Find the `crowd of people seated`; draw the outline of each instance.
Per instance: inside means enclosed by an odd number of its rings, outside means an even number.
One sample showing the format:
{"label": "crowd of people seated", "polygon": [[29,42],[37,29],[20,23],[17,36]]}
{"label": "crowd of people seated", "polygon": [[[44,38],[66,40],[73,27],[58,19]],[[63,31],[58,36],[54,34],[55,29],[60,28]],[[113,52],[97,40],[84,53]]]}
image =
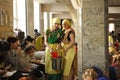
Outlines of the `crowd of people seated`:
{"label": "crowd of people seated", "polygon": [[[22,78],[25,77],[27,78],[25,79],[24,80],[41,80],[39,79],[43,80],[45,79],[44,74],[45,76],[45,66],[44,61],[45,63],[44,59],[45,53],[45,48],[44,44],[43,46],[41,45],[45,43],[42,43],[36,50],[36,46],[35,44],[37,41],[37,37],[40,37],[38,36],[37,35],[36,39],[31,37],[32,36],[27,36],[22,39],[19,38],[19,36],[15,35],[11,36],[10,35],[7,39],[3,40],[1,38],[0,43],[0,80],[23,80]],[[11,72],[12,75],[5,76],[5,75],[10,72]],[[41,42],[44,42],[42,41],[43,39],[43,35],[42,38],[40,34],[40,36],[42,39],[41,38]],[[25,75],[23,74],[26,73]],[[22,32],[21,30],[20,32]],[[15,73],[12,73],[13,72]]]}
{"label": "crowd of people seated", "polygon": [[[62,25],[60,25],[61,21],[57,16],[57,18],[53,18],[52,22],[52,26],[45,31],[44,37],[40,34],[38,34],[37,30],[33,30],[35,31],[35,36],[33,39],[30,35],[24,36],[24,32],[18,29],[17,30],[19,34],[12,36],[10,36],[6,39],[1,41],[0,47],[4,47],[3,42],[6,41],[6,44],[7,42],[9,48],[6,49],[8,50],[1,49],[0,53],[0,57],[2,56],[0,63],[1,64],[0,69],[6,71],[2,73],[0,73],[0,76],[1,80],[6,80],[4,79],[11,80],[24,80],[22,79],[28,80],[43,80],[47,78],[47,80],[77,80],[78,76],[77,67],[77,45],[75,42],[75,32],[73,28],[71,26],[71,22],[69,19],[65,19],[62,21]],[[61,59],[64,60],[62,64],[64,65],[61,68],[63,69],[59,70],[54,67],[53,69],[54,64],[53,63],[53,58],[57,58],[56,61],[59,58],[63,58]],[[3,76],[9,71],[14,72],[11,76],[5,77]],[[24,75],[24,73],[28,73],[28,76]],[[2,65],[3,63],[5,67],[3,68],[2,69]],[[4,53],[6,53],[4,57],[3,56]],[[58,65],[57,61],[55,64],[57,64]],[[39,76],[36,75],[40,74],[39,75]],[[42,76],[42,79],[41,78]],[[34,78],[36,79],[33,79]]]}

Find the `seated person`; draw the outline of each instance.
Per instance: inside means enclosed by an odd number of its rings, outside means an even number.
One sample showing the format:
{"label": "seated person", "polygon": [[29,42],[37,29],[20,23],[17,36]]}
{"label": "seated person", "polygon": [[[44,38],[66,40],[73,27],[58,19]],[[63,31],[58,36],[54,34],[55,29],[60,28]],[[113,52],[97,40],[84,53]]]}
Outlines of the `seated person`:
{"label": "seated person", "polygon": [[90,69],[93,69],[97,74],[98,80],[112,80],[110,79],[106,76],[104,74],[100,68],[96,66],[94,66]]}
{"label": "seated person", "polygon": [[97,73],[92,69],[86,69],[84,73],[82,75],[82,79],[85,80],[98,80],[97,77]]}
{"label": "seated person", "polygon": [[40,64],[44,64],[45,55],[45,51],[36,51],[34,54],[33,59],[29,60],[32,62],[30,63]]}
{"label": "seated person", "polygon": [[105,76],[101,70],[99,70],[101,69],[95,66],[94,66],[90,68],[85,70],[85,71],[82,76],[83,80],[112,80],[110,79],[106,76]]}
{"label": "seated person", "polygon": [[17,70],[18,68],[18,63],[17,65],[18,61],[18,54],[17,56],[18,53],[16,51],[18,48],[20,44],[18,39],[15,37],[11,36],[7,38],[7,41],[10,47],[10,49],[7,54],[4,58],[4,60],[3,60],[6,66],[9,65],[11,65],[11,69],[13,70]]}
{"label": "seated person", "polygon": [[27,45],[32,44],[34,45],[35,41],[35,39],[28,35],[28,37],[27,35],[23,41],[22,40],[21,47],[23,49],[25,49]]}
{"label": "seated person", "polygon": [[34,45],[27,45],[25,49],[20,53],[22,54],[19,54],[19,61],[18,66],[19,64],[19,70],[24,72],[28,72],[30,69],[30,61],[31,57],[33,57],[35,50],[35,49]]}
{"label": "seated person", "polygon": [[33,57],[30,61],[33,66],[33,68],[36,68],[41,71],[45,74],[45,66],[44,62],[45,56],[45,51],[38,51],[36,52],[35,52]]}
{"label": "seated person", "polygon": [[39,70],[35,69],[32,69],[34,70],[30,71],[29,75],[27,77],[23,77],[18,80],[43,80],[42,77],[43,79],[43,75]]}
{"label": "seated person", "polygon": [[7,73],[8,70],[10,69],[11,65],[5,66],[3,60],[4,58],[7,54],[10,49],[10,48],[9,44],[5,41],[0,41],[0,80],[2,80],[2,76]]}
{"label": "seated person", "polygon": [[[4,59],[8,53],[9,49],[10,51],[10,47],[8,43],[9,42],[4,41],[0,41],[0,80],[18,80],[19,77],[23,77],[22,76],[21,72],[20,74],[19,71],[13,71],[11,72],[12,69],[12,66],[10,64],[6,66],[3,60],[4,60]],[[6,74],[9,72],[11,73],[13,74],[8,74],[10,75]]]}
{"label": "seated person", "polygon": [[37,51],[44,51],[45,50],[44,37],[41,35],[35,39],[35,46]]}

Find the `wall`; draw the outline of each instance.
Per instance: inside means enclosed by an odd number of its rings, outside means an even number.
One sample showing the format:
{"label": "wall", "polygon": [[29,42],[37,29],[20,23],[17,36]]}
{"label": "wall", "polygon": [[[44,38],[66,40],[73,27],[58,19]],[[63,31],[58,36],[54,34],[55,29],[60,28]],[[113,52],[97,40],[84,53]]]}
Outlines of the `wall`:
{"label": "wall", "polygon": [[12,7],[13,3],[13,0],[0,0],[0,38],[4,38],[2,37],[7,38],[7,36],[12,35],[12,32],[13,28],[12,30],[13,26],[13,5]]}

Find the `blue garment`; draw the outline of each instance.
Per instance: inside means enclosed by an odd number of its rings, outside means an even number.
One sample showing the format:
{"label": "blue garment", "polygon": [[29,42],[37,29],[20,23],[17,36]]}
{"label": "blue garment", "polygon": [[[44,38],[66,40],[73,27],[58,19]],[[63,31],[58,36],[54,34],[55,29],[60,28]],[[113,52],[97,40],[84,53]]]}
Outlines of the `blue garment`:
{"label": "blue garment", "polygon": [[92,68],[97,72],[98,76],[98,80],[110,80],[108,77],[104,76],[103,72],[100,70],[101,69],[95,66]]}
{"label": "blue garment", "polygon": [[99,76],[98,80],[110,80],[108,77],[104,76],[100,77]]}
{"label": "blue garment", "polygon": [[101,69],[95,66],[92,68],[97,72],[98,76],[99,79],[101,77],[104,76],[102,71],[100,70]]}

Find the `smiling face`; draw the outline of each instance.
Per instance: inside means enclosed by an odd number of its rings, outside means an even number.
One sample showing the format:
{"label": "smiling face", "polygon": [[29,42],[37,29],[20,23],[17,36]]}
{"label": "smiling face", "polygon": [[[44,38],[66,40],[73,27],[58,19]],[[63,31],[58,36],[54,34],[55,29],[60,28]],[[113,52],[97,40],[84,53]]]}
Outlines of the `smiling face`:
{"label": "smiling face", "polygon": [[65,30],[70,28],[71,26],[71,24],[69,20],[68,19],[64,19],[62,22],[62,26]]}
{"label": "smiling face", "polygon": [[60,23],[56,23],[54,24],[56,28],[59,28]]}
{"label": "smiling face", "polygon": [[58,18],[53,18],[52,23],[52,25],[51,29],[54,30],[58,29],[60,26],[60,19]]}
{"label": "smiling face", "polygon": [[53,31],[59,28],[60,24],[58,23],[53,23],[55,24],[51,27],[52,31]]}
{"label": "smiling face", "polygon": [[62,27],[66,30],[70,28],[69,27],[66,23],[62,23]]}

